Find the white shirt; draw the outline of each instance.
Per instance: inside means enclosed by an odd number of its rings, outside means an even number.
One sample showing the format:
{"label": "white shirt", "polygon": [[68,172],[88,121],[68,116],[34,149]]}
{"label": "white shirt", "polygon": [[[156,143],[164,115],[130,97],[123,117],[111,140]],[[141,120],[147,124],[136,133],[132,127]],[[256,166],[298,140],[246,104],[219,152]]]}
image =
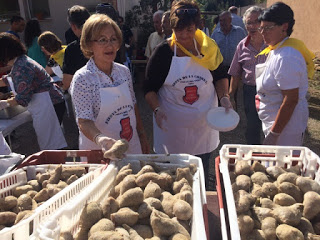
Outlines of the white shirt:
{"label": "white shirt", "polygon": [[128,68],[124,65],[113,62],[113,66],[112,70],[111,75],[114,81],[112,81],[105,73],[98,69],[94,62],[95,61],[91,58],[86,65],[77,71],[73,77],[71,84],[71,95],[77,118],[86,119],[90,120],[95,121],[97,117],[100,110],[100,104],[101,102],[100,97],[99,88],[113,87],[118,86],[124,82],[128,82],[130,91],[132,98],[134,104],[136,104],[136,100],[134,91],[130,72]]}
{"label": "white shirt", "polygon": [[265,126],[264,131],[269,131],[274,122],[283,100],[283,96],[280,90],[287,90],[299,88],[299,100],[291,117],[284,130],[285,132],[290,131],[298,132],[297,131],[303,132],[306,129],[308,117],[308,104],[306,98],[308,87],[307,67],[304,59],[301,53],[297,50],[291,47],[282,47],[270,52],[270,56],[266,63],[267,63],[265,74],[262,81],[262,89],[257,89],[258,93],[263,96],[261,99],[259,115],[260,119],[264,122]]}
{"label": "white shirt", "polygon": [[149,36],[145,52],[145,56],[149,58],[150,58],[151,55],[156,46],[164,40],[164,33],[163,35],[159,35],[158,32],[154,32]]}

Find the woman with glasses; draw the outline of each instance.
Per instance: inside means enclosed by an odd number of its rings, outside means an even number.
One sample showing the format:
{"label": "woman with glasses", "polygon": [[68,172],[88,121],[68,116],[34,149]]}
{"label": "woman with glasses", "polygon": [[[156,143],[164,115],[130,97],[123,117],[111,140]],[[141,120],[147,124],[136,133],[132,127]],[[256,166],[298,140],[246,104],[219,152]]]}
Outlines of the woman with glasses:
{"label": "woman with glasses", "polygon": [[265,43],[270,45],[259,54],[261,55],[269,53],[266,62],[256,66],[256,86],[257,90],[256,101],[256,105],[259,117],[262,122],[263,129],[265,136],[264,144],[271,145],[282,145],[297,146],[302,145],[304,133],[307,126],[308,116],[308,105],[306,97],[308,86],[308,77],[312,77],[314,69],[313,62],[314,54],[309,51],[302,41],[290,37],[295,22],[293,10],[287,5],[281,2],[277,2],[264,11],[259,18],[261,25],[259,29],[264,39]]}
{"label": "woman with glasses", "polygon": [[129,143],[128,153],[148,153],[148,144],[136,103],[131,76],[129,69],[125,66],[114,62],[122,41],[122,34],[120,29],[116,23],[110,18],[103,14],[93,14],[85,23],[83,27],[80,42],[82,52],[89,60],[86,65],[76,72],[71,83],[71,95],[75,110],[77,122],[80,131],[79,142],[79,149],[97,149],[108,150],[118,139],[126,139]]}
{"label": "woman with glasses", "polygon": [[156,153],[186,153],[196,155],[202,158],[205,172],[206,182],[208,184],[209,161],[211,153],[219,144],[219,132],[209,127],[206,121],[206,114],[210,108],[218,107],[218,97],[222,106],[228,109],[232,107],[229,99],[227,73],[221,70],[222,56],[216,43],[203,32],[198,29],[200,18],[200,11],[198,5],[193,1],[182,0],[173,2],[170,14],[170,24],[173,30],[172,36],[157,46],[148,63],[146,71],[146,79],[144,85],[145,96],[146,100],[154,112],[153,126],[154,144],[154,149]]}
{"label": "woman with glasses", "polygon": [[231,82],[229,92],[232,103],[235,104],[234,97],[240,81],[243,83],[243,101],[247,122],[247,127],[245,135],[247,143],[251,145],[260,144],[261,120],[259,119],[255,105],[256,86],[255,77],[255,67],[257,64],[264,63],[266,59],[266,55],[261,55],[257,56],[263,49],[267,47],[264,43],[263,37],[258,30],[260,23],[258,19],[259,15],[264,11],[260,7],[254,6],[246,10],[243,16],[243,20],[245,24],[248,34],[248,36],[239,42],[234,56],[228,72],[231,76]]}

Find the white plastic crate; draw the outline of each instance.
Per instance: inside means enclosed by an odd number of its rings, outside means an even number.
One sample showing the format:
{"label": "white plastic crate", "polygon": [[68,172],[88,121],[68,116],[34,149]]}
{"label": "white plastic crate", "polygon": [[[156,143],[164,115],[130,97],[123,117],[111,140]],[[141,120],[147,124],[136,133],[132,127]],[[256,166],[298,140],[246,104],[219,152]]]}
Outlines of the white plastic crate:
{"label": "white plastic crate", "polygon": [[139,160],[150,161],[154,162],[163,167],[174,167],[172,166],[183,167],[191,163],[197,164],[198,170],[194,176],[193,189],[194,200],[193,205],[193,212],[191,236],[191,240],[203,240],[207,239],[203,214],[203,206],[206,205],[206,200],[204,178],[204,174],[201,159],[192,155],[182,154],[173,154],[171,155],[129,155],[123,160],[118,162],[118,168],[114,162],[110,164],[104,173],[92,183],[88,191],[83,192],[77,196],[77,199],[71,203],[66,205],[53,215],[37,229],[36,239],[47,240],[58,240],[61,232],[70,231],[74,234],[78,229],[78,223],[82,210],[87,202],[96,201],[100,202],[107,198],[119,169],[130,162],[134,173],[141,169]]}
{"label": "white plastic crate", "polygon": [[[235,163],[239,160],[246,160],[251,165],[255,161],[261,161],[261,164],[268,166],[276,166],[288,168],[297,164],[300,167],[302,176],[310,177],[314,179],[320,184],[320,160],[319,156],[306,147],[284,146],[251,145],[247,145],[225,144],[220,150],[220,156],[216,158],[216,163],[222,176],[223,184],[225,192],[225,196],[222,196],[221,185],[217,176],[217,188],[218,196],[222,204],[222,197],[226,199],[226,206],[220,206],[220,215],[223,240],[228,240],[227,231],[227,226],[230,226],[230,239],[235,240],[241,240],[237,218],[234,198],[230,180],[229,169],[234,167]],[[225,217],[224,208],[227,208],[229,221],[228,223]]]}
{"label": "white plastic crate", "polygon": [[[23,240],[30,239],[40,224],[42,222],[60,208],[80,193],[83,189],[94,181],[103,171],[105,165],[99,164],[81,164],[69,163],[64,165],[64,167],[82,166],[88,169],[88,173],[65,188],[41,205],[35,209],[33,214],[26,219],[11,227],[7,227],[0,231],[0,240]],[[49,165],[37,165],[27,166],[4,175],[0,177],[0,194],[1,198],[12,194],[12,190],[17,186],[25,184],[30,180],[35,178],[37,173],[55,169],[58,164],[53,164]]]}

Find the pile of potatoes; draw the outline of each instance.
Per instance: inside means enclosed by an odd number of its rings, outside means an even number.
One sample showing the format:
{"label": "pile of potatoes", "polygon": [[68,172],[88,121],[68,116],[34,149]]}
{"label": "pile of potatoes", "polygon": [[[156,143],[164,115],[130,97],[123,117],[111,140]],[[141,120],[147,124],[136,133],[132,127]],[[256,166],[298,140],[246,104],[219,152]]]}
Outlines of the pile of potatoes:
{"label": "pile of potatoes", "polygon": [[24,185],[18,186],[12,190],[12,195],[0,199],[0,231],[6,227],[10,227],[18,222],[31,216],[36,208],[70,184],[85,174],[87,173],[84,167],[63,167],[62,165],[58,165],[53,171],[48,171],[44,173],[38,173],[35,180],[30,180]]}
{"label": "pile of potatoes", "polygon": [[235,202],[241,239],[250,240],[320,240],[320,186],[317,182],[310,178],[301,176],[300,169],[297,165],[287,169],[275,166],[266,167],[257,162],[249,166],[248,161],[237,161],[235,165],[235,170],[230,172],[230,176]]}
{"label": "pile of potatoes", "polygon": [[[91,202],[86,204],[80,216],[80,229],[74,238],[76,240],[140,240],[144,239],[153,240],[190,240],[193,196],[192,190],[193,176],[197,170],[197,166],[193,164],[183,168],[162,169],[155,164],[143,162],[141,170],[134,175],[130,163],[120,169],[115,179],[114,186],[105,200],[101,204],[97,202]],[[74,239],[68,231],[60,234],[60,240]]]}

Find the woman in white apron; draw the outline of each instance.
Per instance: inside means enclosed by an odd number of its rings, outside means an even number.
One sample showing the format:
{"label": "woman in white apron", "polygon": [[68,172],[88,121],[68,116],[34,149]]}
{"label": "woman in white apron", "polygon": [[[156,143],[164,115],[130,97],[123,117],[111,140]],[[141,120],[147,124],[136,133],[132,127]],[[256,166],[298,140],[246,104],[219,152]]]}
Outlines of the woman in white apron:
{"label": "woman in white apron", "polygon": [[145,97],[150,106],[154,112],[154,122],[153,126],[154,134],[154,151],[159,154],[166,153],[184,153],[196,155],[202,158],[206,177],[206,183],[208,183],[209,160],[211,152],[219,145],[219,132],[210,128],[206,121],[206,114],[210,109],[218,106],[218,96],[223,107],[230,108],[231,104],[227,95],[228,89],[228,82],[226,73],[221,73],[219,66],[223,59],[218,47],[214,41],[208,37],[201,31],[195,27],[198,26],[200,18],[200,10],[195,2],[185,1],[180,1],[171,7],[170,21],[173,32],[172,37],[166,40],[156,48],[149,61],[147,67],[146,80],[144,85]]}
{"label": "woman in white apron", "polygon": [[293,12],[289,6],[280,2],[274,4],[264,11],[260,17],[261,23],[259,30],[263,36],[264,40],[269,46],[259,54],[269,54],[265,63],[256,66],[256,85],[257,89],[256,102],[256,106],[258,113],[263,125],[263,129],[265,136],[264,144],[273,145],[302,146],[304,133],[307,126],[308,116],[308,105],[306,97],[308,86],[308,77],[312,77],[313,73],[313,62],[314,54],[310,52],[300,40],[289,38],[292,32],[295,21]]}
{"label": "woman in white apron", "polygon": [[75,73],[71,86],[71,94],[76,114],[77,123],[80,131],[79,144],[79,149],[97,149],[108,150],[118,139],[126,139],[129,143],[128,153],[136,154],[149,152],[149,148],[136,103],[131,76],[129,69],[123,65],[114,62],[115,56],[121,45],[122,37],[121,31],[115,22],[107,16],[102,14],[94,14],[84,23],[81,39],[81,48],[85,56],[90,59],[86,65]]}
{"label": "woman in white apron", "polygon": [[[2,86],[6,85],[10,87],[14,95],[14,97],[10,99],[0,101],[0,110],[10,106],[21,105],[26,107],[31,114],[33,119],[33,124],[37,137],[40,150],[60,149],[67,146],[58,118],[62,118],[65,108],[63,97],[61,92],[53,84],[50,77],[45,71],[43,67],[33,60],[25,55],[26,51],[24,46],[17,38],[10,34],[6,33],[0,33],[0,61],[12,67],[11,72],[7,75],[2,77],[0,84]],[[59,116],[56,115],[60,112]]]}

